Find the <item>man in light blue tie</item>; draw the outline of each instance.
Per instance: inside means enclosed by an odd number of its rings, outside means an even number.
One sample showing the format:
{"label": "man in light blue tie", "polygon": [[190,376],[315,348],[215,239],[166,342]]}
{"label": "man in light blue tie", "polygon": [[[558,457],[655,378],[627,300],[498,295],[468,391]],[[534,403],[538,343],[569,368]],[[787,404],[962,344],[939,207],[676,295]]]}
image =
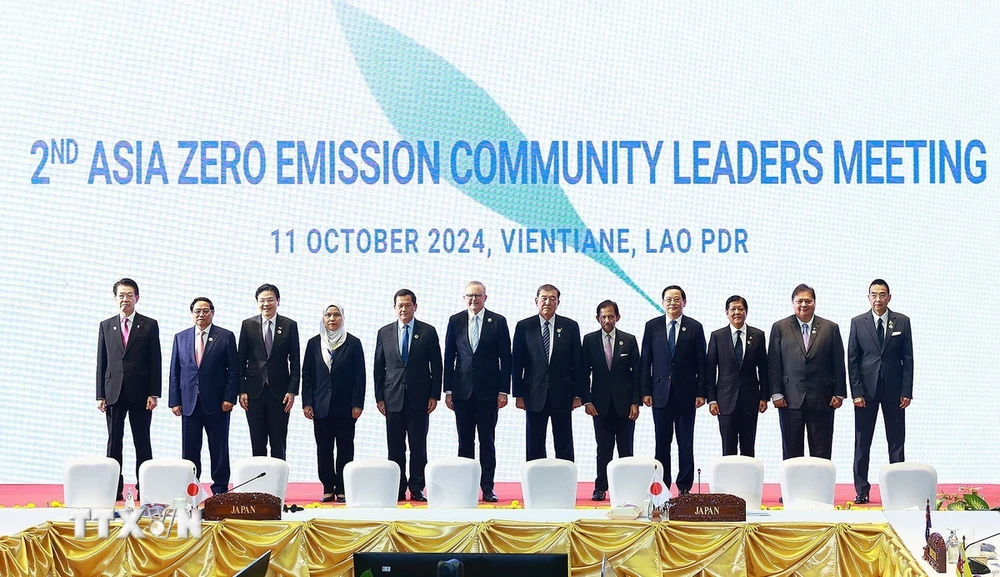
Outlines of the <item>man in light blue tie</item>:
{"label": "man in light blue tie", "polygon": [[[416,295],[408,289],[401,289],[394,294],[394,307],[398,320],[382,327],[377,334],[373,372],[375,396],[378,410],[385,416],[389,459],[395,461],[400,467],[399,500],[405,499],[405,490],[409,488],[411,501],[427,501],[423,491],[425,486],[424,471],[427,462],[426,443],[430,413],[434,411],[441,396],[442,374],[442,355],[435,328],[414,318],[417,307]],[[410,449],[410,468],[407,476],[406,459],[407,442]]]}
{"label": "man in light blue tie", "polygon": [[814,315],[816,300],[814,288],[801,283],[793,290],[792,299],[794,314],[773,324],[769,340],[768,359],[772,400],[779,413],[784,459],[804,456],[804,437],[807,433],[810,456],[828,459],[832,458],[832,439],[834,427],[834,411],[841,406],[846,394],[846,371],[844,359],[844,344],[837,324]]}

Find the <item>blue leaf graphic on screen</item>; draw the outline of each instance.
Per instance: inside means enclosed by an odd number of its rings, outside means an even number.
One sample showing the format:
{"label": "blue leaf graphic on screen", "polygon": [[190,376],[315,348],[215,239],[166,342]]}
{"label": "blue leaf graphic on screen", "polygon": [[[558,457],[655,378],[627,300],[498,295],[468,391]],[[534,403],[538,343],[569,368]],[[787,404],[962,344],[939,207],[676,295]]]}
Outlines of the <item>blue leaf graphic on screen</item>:
{"label": "blue leaf graphic on screen", "polygon": [[[449,167],[441,172],[451,184],[482,205],[523,226],[529,227],[582,229],[586,226],[559,184],[521,184],[479,183],[474,177],[464,185],[454,181],[450,168],[450,144],[464,139],[474,145],[482,140],[516,142],[529,141],[511,119],[487,93],[453,65],[398,31],[351,5],[338,1],[336,6],[343,30],[362,74],[377,101],[393,127],[407,140],[441,141],[447,143],[442,151],[442,163]],[[607,252],[589,252],[588,256],[607,269],[641,295],[659,311],[661,307],[635,284]],[[549,143],[542,143],[546,151]]]}

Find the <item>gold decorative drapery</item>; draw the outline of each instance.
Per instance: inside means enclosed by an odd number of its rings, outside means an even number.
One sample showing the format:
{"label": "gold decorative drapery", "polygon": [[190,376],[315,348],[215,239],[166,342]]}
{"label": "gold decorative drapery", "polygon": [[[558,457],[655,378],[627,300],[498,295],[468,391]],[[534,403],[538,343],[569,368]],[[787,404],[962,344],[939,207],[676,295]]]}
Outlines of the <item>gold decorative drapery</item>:
{"label": "gold decorative drapery", "polygon": [[282,576],[353,576],[352,553],[356,551],[541,553],[568,553],[573,577],[599,576],[602,557],[606,556],[618,575],[642,577],[663,576],[733,577],[738,576],[909,577],[925,574],[889,524],[805,523],[652,523],[635,521],[585,520],[569,523],[542,523],[507,521],[469,522],[387,522],[316,519],[304,522],[227,521],[215,523],[205,522],[201,539],[115,538],[122,525],[113,523],[109,539],[101,539],[91,524],[85,539],[75,539],[73,523],[48,523],[0,540],[0,574],[8,577],[47,575],[168,575],[197,576],[232,575],[265,551],[272,551],[271,570]]}

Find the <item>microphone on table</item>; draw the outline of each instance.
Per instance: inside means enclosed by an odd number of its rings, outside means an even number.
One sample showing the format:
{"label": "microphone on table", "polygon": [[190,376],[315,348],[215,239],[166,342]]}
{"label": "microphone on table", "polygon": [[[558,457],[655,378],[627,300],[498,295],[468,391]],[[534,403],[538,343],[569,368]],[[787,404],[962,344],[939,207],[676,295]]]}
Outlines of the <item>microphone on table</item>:
{"label": "microphone on table", "polygon": [[702,472],[701,468],[697,468],[698,482],[698,493],[700,494],[702,493],[701,486],[702,488],[701,476],[701,472]]}
{"label": "microphone on table", "polygon": [[229,492],[235,491],[235,490],[248,484],[251,482],[261,478],[266,475],[266,471],[262,471],[261,473],[254,477],[240,484],[235,486],[231,489],[228,489],[218,494],[225,494]]}

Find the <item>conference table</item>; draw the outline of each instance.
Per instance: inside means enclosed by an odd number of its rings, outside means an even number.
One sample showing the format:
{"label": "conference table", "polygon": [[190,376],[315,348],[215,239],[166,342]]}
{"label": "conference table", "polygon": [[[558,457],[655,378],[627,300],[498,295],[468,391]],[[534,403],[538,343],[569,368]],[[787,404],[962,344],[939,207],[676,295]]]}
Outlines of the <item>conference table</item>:
{"label": "conference table", "polygon": [[[772,575],[903,576],[931,574],[930,567],[921,560],[925,526],[924,511],[885,511],[874,509],[811,511],[770,510],[748,514],[746,523],[690,523],[608,519],[606,508],[543,510],[504,508],[455,509],[317,507],[283,515],[282,521],[245,521],[205,522],[201,539],[113,539],[121,525],[112,524],[111,539],[99,539],[92,528],[84,539],[75,539],[69,508],[2,509],[0,518],[0,571],[1,575],[70,574],[152,575],[164,572],[196,576],[213,565],[220,574],[230,575],[262,552],[272,550],[272,569],[279,575],[330,575],[351,577],[353,551],[568,553],[573,577],[599,575],[604,556],[619,575]],[[1000,530],[1000,514],[993,512],[941,512],[932,512],[933,529],[946,537],[952,527],[980,539]]]}

